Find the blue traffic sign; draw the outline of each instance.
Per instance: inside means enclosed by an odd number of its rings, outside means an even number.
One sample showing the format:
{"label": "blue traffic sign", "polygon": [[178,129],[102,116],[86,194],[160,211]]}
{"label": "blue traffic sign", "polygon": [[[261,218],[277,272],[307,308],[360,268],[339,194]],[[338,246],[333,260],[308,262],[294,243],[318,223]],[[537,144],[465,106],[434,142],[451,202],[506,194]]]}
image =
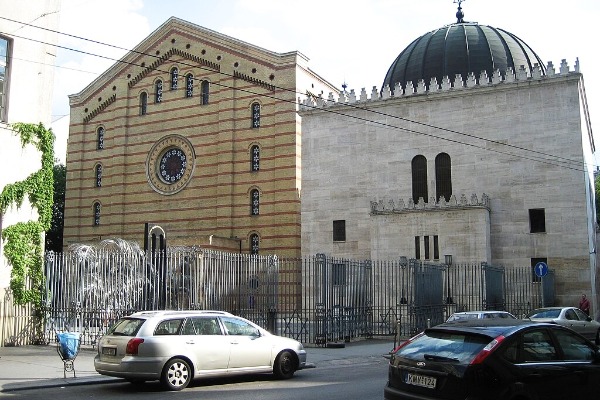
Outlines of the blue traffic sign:
{"label": "blue traffic sign", "polygon": [[535,274],[539,277],[544,277],[548,272],[548,265],[544,262],[539,262],[535,265],[534,270]]}

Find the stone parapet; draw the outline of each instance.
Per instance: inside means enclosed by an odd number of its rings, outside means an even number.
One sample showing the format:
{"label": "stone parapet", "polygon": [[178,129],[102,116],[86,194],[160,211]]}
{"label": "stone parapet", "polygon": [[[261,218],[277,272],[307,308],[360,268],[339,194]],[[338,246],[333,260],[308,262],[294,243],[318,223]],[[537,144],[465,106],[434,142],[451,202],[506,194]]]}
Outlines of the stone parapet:
{"label": "stone parapet", "polygon": [[462,194],[459,199],[453,194],[447,202],[443,196],[436,202],[432,196],[427,203],[421,197],[416,204],[411,197],[406,204],[402,198],[396,203],[393,199],[383,200],[375,200],[370,202],[370,215],[393,214],[418,211],[432,211],[441,210],[446,211],[450,209],[483,208],[490,210],[490,199],[488,195],[483,193],[480,200],[476,194],[472,194],[469,200],[465,194]]}
{"label": "stone parapet", "polygon": [[520,66],[516,71],[509,67],[504,74],[498,69],[490,77],[485,70],[477,76],[471,73],[465,80],[459,73],[452,81],[447,75],[440,81],[434,78],[430,81],[408,82],[404,88],[398,83],[393,89],[386,85],[379,93],[377,86],[373,86],[369,97],[364,87],[358,96],[353,88],[349,91],[342,90],[336,95],[331,91],[326,99],[308,92],[304,100],[297,98],[300,105],[300,111],[306,111],[316,108],[324,108],[344,104],[352,104],[372,102],[394,98],[408,97],[416,95],[448,92],[473,88],[530,81],[541,81],[580,73],[579,59],[575,61],[574,70],[571,70],[566,60],[563,59],[557,72],[554,65],[550,60],[547,65],[545,74],[538,64],[535,64],[530,75],[524,66]]}

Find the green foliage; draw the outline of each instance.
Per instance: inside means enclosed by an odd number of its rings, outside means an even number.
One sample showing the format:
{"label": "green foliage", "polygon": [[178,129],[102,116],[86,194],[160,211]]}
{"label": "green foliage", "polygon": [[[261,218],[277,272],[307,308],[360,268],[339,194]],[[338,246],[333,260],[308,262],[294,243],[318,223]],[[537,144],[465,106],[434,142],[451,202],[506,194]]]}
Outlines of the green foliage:
{"label": "green foliage", "polygon": [[21,206],[26,196],[33,207],[37,208],[38,216],[38,221],[19,222],[4,229],[2,235],[5,242],[4,252],[7,259],[12,266],[10,286],[13,293],[15,303],[20,304],[32,303],[36,306],[41,305],[41,289],[44,285],[42,234],[51,228],[54,187],[53,167],[54,153],[54,135],[41,124],[33,124],[17,123],[10,126],[16,134],[20,136],[22,147],[33,144],[41,153],[41,168],[22,181],[6,185],[0,195],[0,210],[3,214],[12,205]]}
{"label": "green foliage", "polygon": [[61,164],[55,164],[53,168],[54,184],[53,206],[51,228],[46,232],[45,241],[45,250],[47,251],[62,252],[63,248],[64,209],[66,181],[66,167]]}

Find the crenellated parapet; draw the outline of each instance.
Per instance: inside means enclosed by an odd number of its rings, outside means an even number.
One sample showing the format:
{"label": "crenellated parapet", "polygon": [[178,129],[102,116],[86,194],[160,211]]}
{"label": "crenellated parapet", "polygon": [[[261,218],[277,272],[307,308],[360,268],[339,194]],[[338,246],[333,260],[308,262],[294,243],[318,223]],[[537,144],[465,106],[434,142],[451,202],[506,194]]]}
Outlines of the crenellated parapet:
{"label": "crenellated parapet", "polygon": [[330,91],[327,99],[321,96],[308,93],[304,99],[298,98],[301,112],[316,108],[324,108],[342,104],[351,104],[372,102],[394,98],[404,98],[420,94],[448,92],[503,84],[517,83],[527,81],[539,81],[561,77],[574,73],[580,73],[579,59],[575,61],[574,70],[571,70],[566,60],[562,59],[558,72],[552,62],[548,62],[545,73],[536,63],[530,73],[523,65],[515,71],[509,67],[504,74],[498,69],[491,76],[485,71],[481,71],[480,75],[470,74],[464,79],[459,73],[452,79],[446,76],[440,81],[434,77],[428,82],[422,81],[416,82],[408,81],[404,88],[398,82],[394,88],[386,86],[379,92],[378,87],[374,85],[369,95],[364,87],[358,95],[353,88],[351,91],[342,90],[336,95]]}
{"label": "crenellated parapet", "polygon": [[442,195],[436,203],[435,198],[431,197],[427,203],[421,197],[416,204],[411,197],[406,204],[402,198],[396,202],[392,199],[387,199],[375,200],[370,202],[371,215],[393,214],[420,211],[444,211],[454,209],[479,208],[485,208],[490,211],[490,199],[488,195],[484,193],[479,200],[477,194],[472,194],[469,199],[464,193],[458,198],[453,194],[447,202]]}

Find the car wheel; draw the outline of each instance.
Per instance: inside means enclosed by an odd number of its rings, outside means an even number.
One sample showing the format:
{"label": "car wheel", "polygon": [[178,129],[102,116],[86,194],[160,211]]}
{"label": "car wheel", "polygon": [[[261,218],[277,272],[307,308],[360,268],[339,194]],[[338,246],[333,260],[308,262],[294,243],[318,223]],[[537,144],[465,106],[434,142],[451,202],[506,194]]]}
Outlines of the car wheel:
{"label": "car wheel", "polygon": [[167,362],[164,367],[161,376],[161,382],[168,390],[175,391],[181,390],[188,386],[188,385],[191,380],[191,370],[188,363],[181,359],[175,358]]}
{"label": "car wheel", "polygon": [[281,379],[287,379],[292,378],[294,374],[296,369],[296,364],[294,356],[288,351],[282,351],[277,357],[275,361],[274,368],[274,372],[275,376]]}

